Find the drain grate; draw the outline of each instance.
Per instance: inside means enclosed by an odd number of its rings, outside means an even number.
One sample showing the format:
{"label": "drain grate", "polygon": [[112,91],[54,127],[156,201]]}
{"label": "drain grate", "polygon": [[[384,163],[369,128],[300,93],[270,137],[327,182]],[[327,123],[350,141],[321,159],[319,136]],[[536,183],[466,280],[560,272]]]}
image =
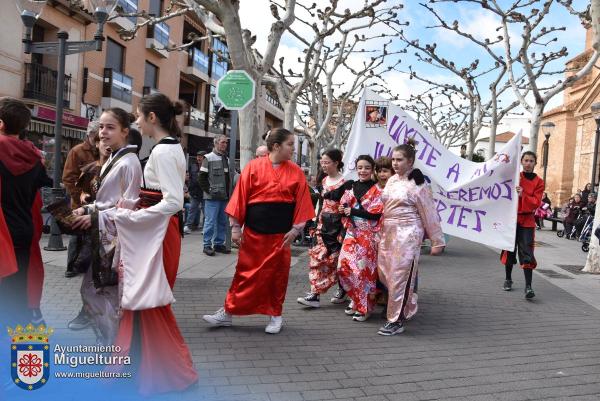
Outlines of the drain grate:
{"label": "drain grate", "polygon": [[578,275],[581,274],[586,274],[588,273],[580,271],[584,268],[584,266],[578,265],[571,265],[558,264],[554,265],[562,269]]}
{"label": "drain grate", "polygon": [[297,257],[306,252],[308,248],[304,247],[300,247],[296,248],[297,247],[292,247],[291,250],[291,255],[295,257]]}
{"label": "drain grate", "polygon": [[541,273],[547,276],[547,277],[559,279],[573,279],[572,277],[559,273],[553,270],[543,269],[536,269],[536,271]]}
{"label": "drain grate", "polygon": [[550,244],[545,242],[539,241],[534,241],[535,247],[541,247],[552,248],[556,248],[556,246]]}

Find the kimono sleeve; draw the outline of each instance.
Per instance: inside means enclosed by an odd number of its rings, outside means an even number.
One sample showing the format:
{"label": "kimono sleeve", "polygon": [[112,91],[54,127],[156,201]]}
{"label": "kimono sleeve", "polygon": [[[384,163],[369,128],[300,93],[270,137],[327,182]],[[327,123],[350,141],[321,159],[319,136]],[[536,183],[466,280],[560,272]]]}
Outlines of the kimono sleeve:
{"label": "kimono sleeve", "polygon": [[415,201],[418,212],[423,224],[423,226],[428,237],[431,241],[433,247],[445,246],[445,240],[433,199],[433,196],[430,189],[426,184],[423,184],[419,186],[418,185],[415,196]]}
{"label": "kimono sleeve", "polygon": [[242,171],[229,201],[225,210],[225,213],[234,218],[242,225],[244,225],[247,206],[251,192],[252,184],[252,172],[254,163],[249,163]]}
{"label": "kimono sleeve", "polygon": [[309,187],[305,177],[301,170],[299,168],[297,172],[298,189],[295,195],[295,205],[293,225],[303,224],[315,217],[315,213],[311,199]]}
{"label": "kimono sleeve", "polygon": [[[349,207],[352,208],[354,207],[356,200],[356,198],[354,197],[352,189],[348,190],[346,190],[343,194],[340,200],[340,205],[348,204]],[[346,229],[348,229],[352,227],[352,222],[351,217],[349,217],[343,214],[342,219],[342,223]]]}
{"label": "kimono sleeve", "polygon": [[373,214],[382,214],[384,207],[383,202],[381,196],[382,190],[377,187],[377,185],[373,185],[370,189],[365,196],[367,202],[363,202],[363,207],[366,212]]}

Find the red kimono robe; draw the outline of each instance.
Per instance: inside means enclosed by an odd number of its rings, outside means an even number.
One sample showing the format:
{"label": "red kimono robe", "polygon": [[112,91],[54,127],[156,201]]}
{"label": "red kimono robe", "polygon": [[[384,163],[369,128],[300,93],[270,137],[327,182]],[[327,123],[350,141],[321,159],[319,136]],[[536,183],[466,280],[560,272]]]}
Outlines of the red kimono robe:
{"label": "red kimono robe", "polygon": [[[284,233],[262,234],[245,225],[247,209],[251,204],[270,203],[295,203],[293,214],[293,225],[304,223],[315,216],[306,179],[301,169],[295,164],[289,161],[282,162],[278,167],[274,167],[268,157],[261,157],[251,161],[244,169],[226,209],[226,213],[239,221],[244,227],[236,271],[224,305],[227,313],[237,315],[263,314],[273,316],[280,316],[287,289],[291,258],[291,247],[282,247]],[[263,215],[267,222],[273,216]]]}

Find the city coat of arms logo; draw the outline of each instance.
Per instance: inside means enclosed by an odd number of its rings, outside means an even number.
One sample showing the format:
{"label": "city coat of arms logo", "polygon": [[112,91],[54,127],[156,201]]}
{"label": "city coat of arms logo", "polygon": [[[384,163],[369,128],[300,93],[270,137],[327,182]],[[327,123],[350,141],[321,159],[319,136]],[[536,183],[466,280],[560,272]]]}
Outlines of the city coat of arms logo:
{"label": "city coat of arms logo", "polygon": [[11,339],[11,371],[12,381],[19,387],[26,390],[34,390],[40,388],[48,381],[50,372],[50,351],[49,336],[53,334],[54,330],[43,325],[35,326],[30,323],[25,327],[18,325],[13,329],[8,327],[8,333]]}

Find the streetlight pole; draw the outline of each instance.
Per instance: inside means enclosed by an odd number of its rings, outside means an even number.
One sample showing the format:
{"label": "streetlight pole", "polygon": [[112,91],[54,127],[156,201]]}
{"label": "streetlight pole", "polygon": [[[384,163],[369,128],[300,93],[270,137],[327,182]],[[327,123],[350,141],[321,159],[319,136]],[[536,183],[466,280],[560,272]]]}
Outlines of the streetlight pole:
{"label": "streetlight pole", "polygon": [[541,126],[545,136],[545,140],[543,143],[543,149],[542,147],[543,155],[543,180],[545,184],[546,182],[547,168],[548,164],[549,152],[549,139],[552,133],[555,128],[555,124],[551,122],[546,122]]}
{"label": "streetlight pole", "polygon": [[[90,4],[94,10],[93,14],[98,26],[93,40],[87,41],[76,41],[68,42],[68,33],[60,30],[57,35],[58,42],[32,42],[32,30],[40,15],[42,7],[47,1],[33,0],[16,0],[17,7],[21,13],[21,19],[26,29],[23,39],[25,53],[48,54],[58,56],[56,96],[56,118],[54,136],[54,152],[53,175],[52,202],[65,198],[64,192],[60,185],[62,177],[62,135],[64,100],[64,83],[66,55],[94,51],[101,51],[104,39],[103,28],[110,14],[114,9],[118,0],[90,0]],[[63,244],[61,232],[53,217],[48,245],[44,249],[50,251],[67,249]]]}
{"label": "streetlight pole", "polygon": [[593,159],[591,183],[593,192],[597,192],[596,183],[597,162],[600,134],[600,102],[592,104],[591,108],[592,114],[595,120],[596,124],[596,128],[594,146]]}
{"label": "streetlight pole", "polygon": [[303,135],[299,133],[298,138],[299,145],[298,148],[297,159],[297,163],[299,167],[302,167],[302,161],[303,143]]}

